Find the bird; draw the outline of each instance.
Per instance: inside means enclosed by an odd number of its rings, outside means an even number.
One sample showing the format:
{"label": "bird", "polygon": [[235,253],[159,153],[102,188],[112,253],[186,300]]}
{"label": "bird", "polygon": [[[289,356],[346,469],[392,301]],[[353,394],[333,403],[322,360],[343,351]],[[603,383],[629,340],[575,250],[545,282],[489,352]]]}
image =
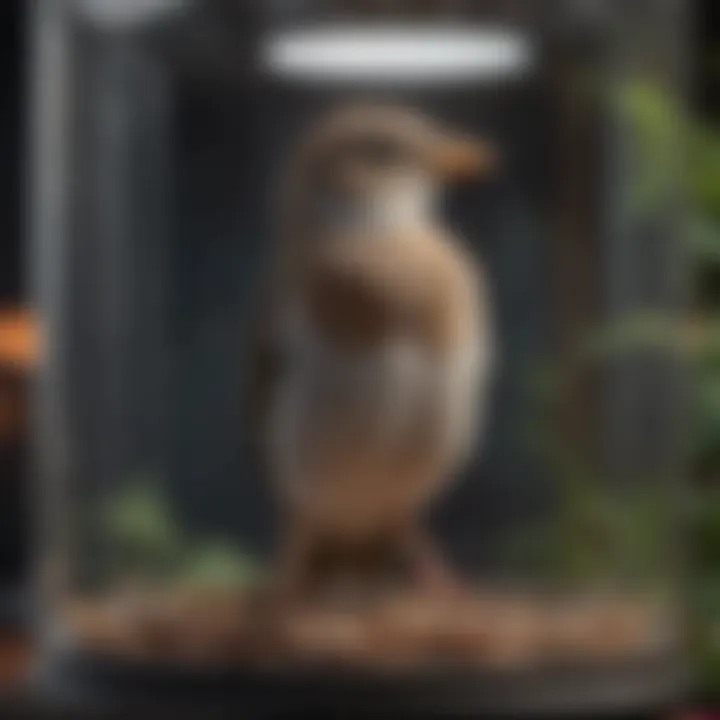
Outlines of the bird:
{"label": "bird", "polygon": [[489,178],[499,163],[493,144],[450,128],[411,107],[369,101],[349,103],[326,111],[300,139],[284,166],[277,216],[279,223],[251,346],[249,408],[280,512],[280,535],[276,567],[278,592],[292,598],[318,589],[334,573],[362,577],[384,557],[405,582],[427,592],[444,593],[460,584],[424,523],[428,510],[459,474],[482,439],[487,419],[495,348],[490,280],[485,266],[443,218],[441,199],[447,187],[457,182]]}

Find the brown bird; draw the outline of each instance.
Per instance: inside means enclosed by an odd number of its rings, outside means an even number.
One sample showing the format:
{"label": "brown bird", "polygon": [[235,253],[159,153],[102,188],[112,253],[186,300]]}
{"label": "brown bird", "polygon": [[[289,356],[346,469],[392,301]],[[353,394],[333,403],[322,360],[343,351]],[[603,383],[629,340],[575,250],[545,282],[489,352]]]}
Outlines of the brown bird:
{"label": "brown bird", "polygon": [[334,111],[309,132],[287,170],[282,220],[284,227],[275,254],[267,302],[254,345],[253,410],[284,515],[279,572],[283,588],[291,594],[310,589],[319,582],[320,558],[334,557],[336,572],[347,571],[371,557],[396,558],[412,582],[424,588],[449,588],[451,573],[421,526],[424,511],[458,471],[481,436],[493,350],[490,294],[483,269],[442,221],[438,201],[447,182],[490,173],[496,159],[490,146],[444,129],[411,110],[392,106],[358,105]]}

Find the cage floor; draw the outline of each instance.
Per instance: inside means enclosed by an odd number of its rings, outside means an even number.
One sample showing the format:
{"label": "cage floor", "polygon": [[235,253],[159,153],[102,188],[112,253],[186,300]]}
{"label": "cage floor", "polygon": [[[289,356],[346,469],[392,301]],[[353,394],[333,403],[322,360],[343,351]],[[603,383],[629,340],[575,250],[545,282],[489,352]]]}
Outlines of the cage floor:
{"label": "cage floor", "polygon": [[603,596],[549,600],[525,594],[466,594],[441,598],[416,592],[394,593],[361,602],[352,594],[344,599],[278,604],[265,592],[221,592],[185,593],[177,592],[134,593],[76,601],[65,615],[65,629],[76,646],[99,656],[136,662],[207,669],[227,667],[343,669],[393,673],[421,668],[472,668],[510,672],[545,666],[607,663],[653,657],[673,646],[675,634],[671,618],[662,605],[647,598]]}
{"label": "cage floor", "polygon": [[34,679],[32,696],[37,705],[89,712],[88,717],[128,717],[138,712],[161,710],[171,713],[168,717],[226,717],[228,712],[250,712],[260,717],[297,716],[368,717],[501,717],[553,718],[568,717],[659,717],[655,713],[674,707],[685,691],[686,681],[678,660],[664,656],[637,662],[620,662],[589,666],[572,666],[507,672],[442,670],[391,674],[330,672],[326,670],[281,671],[259,670],[198,671],[176,666],[153,666],[80,654],[66,654],[45,665]]}
{"label": "cage floor", "polygon": [[278,607],[266,595],[218,591],[210,593],[137,593],[76,601],[67,611],[63,628],[66,641],[39,675],[42,694],[82,704],[179,707],[257,708],[259,712],[291,712],[300,708],[363,712],[471,714],[550,716],[644,710],[664,705],[680,695],[685,682],[664,615],[646,599],[611,597],[543,602],[526,594],[480,595],[440,599],[416,594],[396,595],[356,606],[316,603]]}

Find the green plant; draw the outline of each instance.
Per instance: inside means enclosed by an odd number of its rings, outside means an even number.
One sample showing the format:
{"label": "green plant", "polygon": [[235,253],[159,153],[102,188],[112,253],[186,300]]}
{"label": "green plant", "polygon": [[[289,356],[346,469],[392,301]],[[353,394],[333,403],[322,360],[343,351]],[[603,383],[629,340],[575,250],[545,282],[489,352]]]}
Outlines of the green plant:
{"label": "green plant", "polygon": [[100,535],[108,550],[108,567],[111,574],[120,571],[129,576],[165,578],[174,572],[183,552],[183,539],[158,483],[147,475],[126,484],[105,502],[99,515]]}
{"label": "green plant", "polygon": [[527,435],[530,446],[547,471],[555,493],[555,513],[549,521],[522,531],[519,539],[511,542],[510,554],[519,557],[553,583],[584,587],[645,585],[657,589],[668,574],[677,504],[677,494],[669,477],[624,477],[621,483],[611,477],[604,477],[596,459],[591,458],[586,450],[576,447],[552,418],[558,418],[564,401],[574,394],[576,382],[583,376],[635,357],[687,355],[692,349],[692,339],[675,318],[664,312],[634,312],[589,331],[576,341],[574,351],[561,366],[548,362],[538,364],[531,370],[528,390],[533,401],[534,409]]}
{"label": "green plant", "polygon": [[[577,588],[600,587],[645,587],[656,590],[666,576],[671,553],[668,544],[673,539],[672,524],[676,519],[677,500],[669,479],[664,477],[642,477],[626,478],[629,482],[612,484],[579,449],[571,447],[557,427],[546,420],[554,414],[556,404],[573,382],[573,378],[545,368],[532,384],[537,400],[537,422],[531,425],[528,437],[537,457],[547,470],[555,492],[555,512],[549,520],[524,530],[511,544],[510,553],[516,558],[521,558],[552,584]],[[612,343],[600,356],[611,350],[621,352],[628,350],[625,342],[619,347]],[[590,343],[594,354],[578,353],[588,363],[598,349],[598,343]],[[633,343],[629,346],[635,351],[646,346]]]}
{"label": "green plant", "polygon": [[631,170],[632,182],[629,188],[629,208],[638,215],[652,211],[671,197],[677,184],[679,164],[678,139],[686,134],[686,119],[682,109],[668,89],[657,81],[632,79],[618,87],[616,98],[616,111],[627,132],[632,136],[634,155]]}
{"label": "green plant", "polygon": [[690,596],[692,622],[690,628],[690,648],[694,659],[698,677],[698,683],[703,695],[714,700],[720,699],[720,499],[717,489],[703,489],[698,493],[694,515],[693,531],[695,552],[693,565],[695,579]]}
{"label": "green plant", "polygon": [[694,314],[691,330],[694,349],[694,366],[692,436],[691,448],[697,495],[692,520],[693,562],[690,591],[691,611],[691,648],[696,666],[700,693],[716,699],[720,697],[720,499],[717,482],[720,477],[720,295],[718,291],[720,280],[720,130],[716,124],[697,121],[687,127],[687,190],[692,212],[688,238],[693,268],[695,289]]}
{"label": "green plant", "polygon": [[261,563],[231,541],[208,538],[196,539],[185,535],[171,511],[171,505],[158,482],[150,476],[142,476],[125,484],[105,502],[99,516],[99,531],[108,551],[106,567],[110,582],[129,581],[146,584],[195,589],[225,589],[231,587],[243,587],[255,582],[262,574]]}
{"label": "green plant", "polygon": [[257,560],[239,551],[231,542],[212,540],[199,543],[187,552],[177,581],[184,587],[204,589],[225,589],[235,587],[245,587],[256,584],[263,576],[263,569]]}

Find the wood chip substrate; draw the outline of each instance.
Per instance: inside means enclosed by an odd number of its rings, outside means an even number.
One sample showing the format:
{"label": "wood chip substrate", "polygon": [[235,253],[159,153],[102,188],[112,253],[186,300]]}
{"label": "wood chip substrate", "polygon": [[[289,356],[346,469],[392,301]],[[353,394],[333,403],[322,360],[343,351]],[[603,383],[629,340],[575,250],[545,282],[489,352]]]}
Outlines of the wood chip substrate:
{"label": "wood chip substrate", "polygon": [[556,663],[604,662],[648,657],[670,646],[672,636],[670,616],[658,604],[646,599],[607,597],[543,600],[524,595],[484,595],[442,600],[409,593],[387,597],[361,607],[340,607],[312,602],[294,606],[275,604],[261,593],[218,592],[185,594],[156,592],[120,595],[110,598],[80,600],[69,606],[65,619],[66,629],[80,648],[99,655],[148,662],[210,666],[286,667],[307,666],[400,670],[439,665],[514,670]]}

